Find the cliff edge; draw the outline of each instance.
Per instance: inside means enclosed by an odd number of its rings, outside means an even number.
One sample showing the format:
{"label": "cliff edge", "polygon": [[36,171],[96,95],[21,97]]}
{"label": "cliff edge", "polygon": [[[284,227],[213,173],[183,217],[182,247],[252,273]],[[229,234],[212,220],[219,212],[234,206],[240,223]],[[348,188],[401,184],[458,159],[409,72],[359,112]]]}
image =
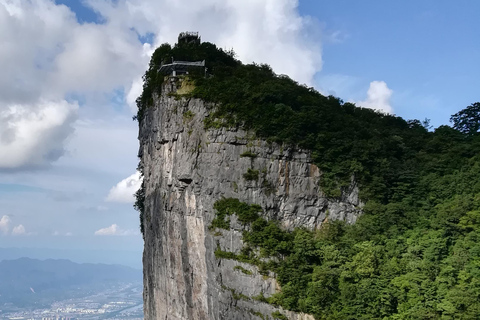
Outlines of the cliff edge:
{"label": "cliff edge", "polygon": [[144,305],[145,319],[179,320],[222,319],[314,319],[309,315],[293,313],[274,307],[258,297],[268,298],[281,289],[278,284],[273,273],[261,273],[256,266],[235,260],[215,257],[215,250],[237,253],[243,248],[242,232],[246,227],[231,217],[231,228],[226,230],[211,228],[212,221],[215,217],[214,203],[223,198],[234,198],[246,203],[260,205],[263,210],[262,216],[268,220],[274,219],[284,228],[305,227],[311,229],[319,228],[325,221],[340,220],[353,224],[360,214],[361,203],[358,196],[358,186],[353,182],[337,200],[326,197],[319,188],[319,181],[323,176],[307,151],[288,148],[256,138],[253,133],[235,129],[205,129],[204,120],[209,114],[212,106],[201,100],[181,96],[182,78],[172,77],[162,85],[161,95],[153,95],[153,105],[146,110],[140,125],[140,165],[143,169],[145,198],[142,219],[145,245],[143,257],[144,273]]}

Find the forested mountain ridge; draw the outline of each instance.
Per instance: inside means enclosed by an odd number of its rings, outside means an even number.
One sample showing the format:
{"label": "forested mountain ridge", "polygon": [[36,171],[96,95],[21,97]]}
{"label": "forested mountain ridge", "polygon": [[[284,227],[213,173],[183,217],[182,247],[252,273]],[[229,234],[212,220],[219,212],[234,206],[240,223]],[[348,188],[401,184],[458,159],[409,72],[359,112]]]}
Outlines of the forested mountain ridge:
{"label": "forested mountain ridge", "polygon": [[[232,198],[219,199],[212,209],[217,213],[210,226],[212,233],[230,229],[230,216],[235,215],[244,227],[243,235],[244,247],[239,254],[217,249],[215,257],[253,264],[267,275],[273,272],[282,290],[269,297],[252,297],[259,300],[291,310],[312,314],[317,319],[477,319],[480,312],[480,136],[480,103],[474,103],[452,116],[452,127],[444,125],[432,130],[427,121],[409,120],[359,107],[331,96],[327,97],[284,76],[277,75],[266,65],[245,65],[235,59],[233,52],[225,52],[208,43],[192,44],[163,45],[155,51],[145,76],[144,91],[137,101],[139,107],[137,117],[141,126],[146,113],[161,90],[166,76],[158,72],[160,65],[174,57],[178,60],[191,61],[206,60],[209,76],[192,71],[187,80],[192,89],[177,99],[195,98],[212,103],[209,116],[204,119],[205,129],[240,128],[254,133],[256,137],[292,150],[300,148],[311,151],[313,161],[321,171],[321,189],[329,198],[338,199],[353,180],[359,185],[361,198],[364,204],[363,214],[353,226],[337,221],[326,221],[319,230],[298,229],[286,231],[274,220],[261,216],[264,208]],[[144,187],[138,192],[136,207],[143,213]],[[258,180],[259,171],[252,170],[244,179]],[[256,158],[253,153],[245,157]]]}

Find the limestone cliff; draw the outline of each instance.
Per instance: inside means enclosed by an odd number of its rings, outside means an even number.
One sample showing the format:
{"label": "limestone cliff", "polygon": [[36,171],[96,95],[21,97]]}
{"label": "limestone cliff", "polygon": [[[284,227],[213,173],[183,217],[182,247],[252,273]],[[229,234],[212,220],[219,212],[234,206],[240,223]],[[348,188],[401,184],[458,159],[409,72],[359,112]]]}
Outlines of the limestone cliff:
{"label": "limestone cliff", "polygon": [[[249,132],[233,129],[204,130],[203,119],[209,114],[209,105],[200,100],[175,97],[178,83],[171,79],[162,89],[162,95],[154,97],[153,106],[146,110],[139,132],[141,165],[144,169],[145,196],[145,212],[143,218],[145,246],[143,258],[144,270],[144,301],[145,319],[179,320],[184,319],[273,319],[271,314],[279,309],[251,298],[262,293],[267,297],[279,290],[273,273],[269,277],[259,274],[257,267],[236,261],[216,258],[214,252],[217,246],[226,251],[238,252],[242,247],[242,226],[232,219],[232,228],[228,230],[208,230],[215,215],[213,205],[218,199],[232,197],[248,203],[260,204],[268,219],[277,219],[286,229],[301,226],[317,228],[327,219],[341,219],[353,224],[360,213],[359,208],[358,187],[353,183],[339,201],[326,198],[319,189],[320,171],[312,162],[308,151],[287,149],[255,138]],[[257,180],[248,181],[243,177],[249,168],[260,172]],[[280,310],[289,319],[313,319],[313,317]],[[245,157],[245,152],[255,154],[255,157]]]}

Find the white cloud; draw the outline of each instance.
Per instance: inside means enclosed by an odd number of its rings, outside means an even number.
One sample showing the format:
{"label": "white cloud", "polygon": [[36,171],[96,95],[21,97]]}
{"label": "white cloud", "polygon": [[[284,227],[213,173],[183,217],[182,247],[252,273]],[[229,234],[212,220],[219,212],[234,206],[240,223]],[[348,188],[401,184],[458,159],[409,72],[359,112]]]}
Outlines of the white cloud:
{"label": "white cloud", "polygon": [[100,230],[95,231],[94,235],[117,235],[120,229],[117,224],[112,224],[111,226],[104,228],[98,229]]}
{"label": "white cloud", "polygon": [[[292,0],[185,0],[181,1],[159,0],[121,0],[117,1],[89,0],[84,1],[106,19],[104,24],[78,23],[74,13],[65,5],[56,5],[53,0],[0,0],[0,88],[0,153],[7,156],[0,159],[0,168],[20,168],[44,165],[56,160],[63,154],[65,141],[71,134],[77,106],[71,102],[73,97],[82,96],[84,105],[81,110],[94,110],[90,116],[95,117],[102,113],[102,109],[111,108],[111,104],[101,107],[96,103],[99,98],[116,91],[126,93],[121,99],[135,112],[135,100],[142,88],[141,76],[147,67],[153,47],[167,41],[173,43],[180,31],[198,30],[204,40],[211,41],[226,49],[234,48],[240,59],[246,62],[270,63],[276,72],[286,74],[303,83],[312,84],[313,75],[322,68],[321,52],[318,40],[314,41],[307,36],[312,27],[310,20],[299,15],[297,9],[298,1]],[[154,35],[154,44],[142,44],[136,36],[149,33]]]}
{"label": "white cloud", "polygon": [[4,234],[8,234],[9,230],[10,230],[10,226],[11,220],[8,215],[3,215],[1,219],[0,220],[0,232]]}
{"label": "white cloud", "polygon": [[[5,235],[9,234],[10,230],[11,220],[8,215],[4,215],[0,220],[0,233],[2,233]],[[11,235],[17,236],[20,235],[27,235],[31,233],[27,233],[25,228],[22,224],[18,224],[20,225],[14,227],[11,231]]]}
{"label": "white cloud", "polygon": [[123,236],[134,235],[138,234],[138,233],[132,230],[124,230],[120,228],[117,224],[112,224],[111,226],[97,230],[94,234],[98,236]]}
{"label": "white cloud", "polygon": [[66,140],[73,132],[72,125],[75,119],[78,107],[76,102],[66,102],[70,96],[83,96],[90,100],[109,93],[117,89],[129,90],[134,77],[144,68],[144,61],[137,58],[143,54],[143,48],[136,35],[127,25],[117,29],[107,25],[79,24],[70,9],[63,5],[57,5],[51,0],[24,1],[20,0],[0,0],[0,70],[0,153],[4,155],[0,161],[0,168],[15,169],[42,166],[56,160],[64,154],[64,147]]}
{"label": "white cloud", "polygon": [[233,48],[244,62],[270,63],[276,72],[286,74],[303,83],[311,84],[314,74],[321,69],[322,62],[319,42],[308,39],[309,30],[312,26],[310,19],[300,16],[297,11],[298,1],[292,0],[250,0],[246,1],[230,0],[185,0],[181,1],[157,0],[127,0],[111,1],[87,0],[86,2],[105,17],[112,28],[133,27],[140,35],[149,32],[155,34],[155,46],[167,41],[174,43],[179,32],[184,31],[199,31],[203,39],[215,43],[223,48],[229,49]]}
{"label": "white cloud", "polygon": [[[108,25],[85,24],[81,26],[77,25],[71,32],[71,39],[64,43],[64,50],[55,58],[55,71],[51,75],[51,82],[65,91],[88,92],[108,92],[117,88],[129,88],[138,72],[144,68],[142,61],[143,49],[134,32],[127,29],[127,25],[120,29],[115,29]],[[144,57],[145,62],[149,57]]]}
{"label": "white cloud", "polygon": [[45,79],[52,70],[55,57],[62,49],[62,44],[69,39],[70,31],[76,26],[75,15],[66,6],[57,6],[51,1],[41,0],[33,1],[11,0],[0,0],[0,39],[3,43],[0,52],[0,66],[2,70],[0,74],[0,101],[10,103],[31,103],[39,98],[47,91],[51,89]]}
{"label": "white cloud", "polygon": [[140,187],[142,183],[141,173],[137,171],[137,172],[133,174],[127,178],[121,181],[116,185],[112,187],[105,201],[115,202],[126,203],[133,203],[135,200],[134,194]]}
{"label": "white cloud", "polygon": [[[213,42],[223,49],[234,49],[243,62],[270,63],[276,72],[287,74],[297,81],[312,84],[313,75],[322,68],[321,49],[318,39],[309,38],[312,25],[310,19],[298,15],[297,0],[105,0],[84,0],[82,4],[90,4],[104,19],[102,25],[78,22],[73,12],[66,5],[57,5],[54,0],[0,0],[0,171],[6,168],[19,170],[48,165],[61,157],[55,168],[41,172],[26,170],[10,175],[25,182],[35,181],[49,189],[61,190],[70,195],[85,189],[96,195],[112,186],[104,183],[113,176],[124,177],[136,166],[137,128],[130,116],[136,112],[135,100],[142,90],[141,77],[147,68],[151,53],[155,47],[164,42],[174,43],[180,31],[199,31],[203,41]],[[51,226],[39,227],[48,222],[61,205],[62,211],[73,210],[70,202],[55,203],[54,211],[48,199],[43,204],[33,201],[42,213],[42,218],[32,210],[22,209],[38,230],[50,230]],[[111,189],[109,201],[132,202],[134,193],[140,182],[126,179]],[[84,197],[74,199],[88,207],[97,207],[99,199],[87,193]],[[136,36],[153,33],[153,44],[142,44]],[[132,218],[130,227],[125,220],[117,220],[125,229],[115,233],[136,228],[136,220]],[[79,228],[91,226],[90,220],[78,219]],[[11,232],[13,224],[0,227],[0,232]],[[58,215],[58,221],[72,218]],[[55,226],[63,235],[67,231]],[[16,208],[12,200],[11,208]]]}
{"label": "white cloud", "polygon": [[374,81],[370,83],[370,85],[367,94],[367,99],[363,101],[356,102],[356,104],[362,107],[374,109],[380,111],[387,113],[393,113],[393,109],[390,104],[390,99],[393,92],[392,90],[388,88],[387,84],[383,81]]}
{"label": "white cloud", "polygon": [[71,10],[63,5],[57,5],[51,0],[24,1],[20,0],[0,0],[0,37],[2,44],[0,51],[0,64],[2,71],[0,78],[1,100],[12,100],[17,103],[19,99],[32,101],[42,97],[62,96],[69,92],[105,92],[123,86],[129,86],[143,64],[140,58],[143,52],[142,44],[138,41],[136,33],[126,24],[115,25],[79,24]]}
{"label": "white cloud", "polygon": [[12,229],[12,235],[25,235],[26,233],[25,227],[21,224],[17,226]]}
{"label": "white cloud", "polygon": [[66,232],[54,231],[53,233],[52,231],[52,236],[67,236],[65,237],[73,236],[73,233],[71,232]]}
{"label": "white cloud", "polygon": [[139,97],[143,90],[143,80],[141,76],[138,76],[137,78],[133,80],[132,85],[126,97],[126,101],[130,108],[132,112],[132,113],[136,113],[137,111],[136,99]]}
{"label": "white cloud", "polygon": [[42,101],[37,104],[33,105],[26,104],[22,105],[16,104],[4,105],[0,109],[0,152],[2,156],[0,159],[0,168],[15,168],[29,166],[42,166],[58,159],[64,152],[64,144],[66,139],[73,130],[72,125],[77,107],[64,101],[52,102]]}
{"label": "white cloud", "polygon": [[67,103],[62,95],[53,94],[53,86],[46,79],[52,71],[55,56],[61,49],[61,44],[68,39],[68,32],[76,23],[74,15],[64,6],[58,6],[50,1],[26,1],[14,0],[10,1],[0,0],[0,40],[2,44],[0,51],[0,126],[0,168],[17,168],[44,165],[59,158],[63,154],[65,139],[72,133],[71,125],[75,117],[76,105]]}

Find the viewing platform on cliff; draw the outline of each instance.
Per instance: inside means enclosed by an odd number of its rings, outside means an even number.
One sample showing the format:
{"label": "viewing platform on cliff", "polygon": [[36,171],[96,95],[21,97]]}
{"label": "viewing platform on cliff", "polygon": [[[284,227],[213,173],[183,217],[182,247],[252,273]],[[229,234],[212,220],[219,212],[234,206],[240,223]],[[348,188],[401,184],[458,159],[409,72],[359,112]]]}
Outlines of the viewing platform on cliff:
{"label": "viewing platform on cliff", "polygon": [[159,72],[161,72],[165,74],[170,76],[174,76],[188,74],[189,70],[193,68],[205,68],[205,60],[201,61],[197,61],[193,62],[187,61],[173,61],[172,63],[168,64],[162,64],[159,69]]}
{"label": "viewing platform on cliff", "polygon": [[[189,74],[189,71],[195,68],[203,68],[206,72],[205,65],[205,60],[201,61],[175,61],[172,56],[172,62],[167,64],[162,62],[158,71],[163,73],[171,77],[175,77],[179,75],[184,75]],[[201,43],[201,39],[198,32],[181,32],[178,37],[178,43],[199,45]]]}

